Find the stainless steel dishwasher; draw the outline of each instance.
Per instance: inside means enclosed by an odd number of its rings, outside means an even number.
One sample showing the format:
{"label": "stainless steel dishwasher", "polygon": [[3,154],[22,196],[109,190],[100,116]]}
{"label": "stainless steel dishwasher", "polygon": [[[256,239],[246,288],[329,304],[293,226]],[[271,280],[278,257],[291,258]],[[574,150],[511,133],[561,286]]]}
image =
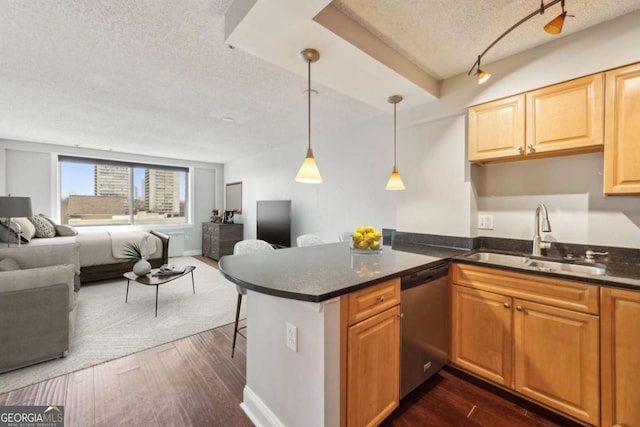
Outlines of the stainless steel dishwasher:
{"label": "stainless steel dishwasher", "polygon": [[449,302],[447,276],[449,267],[447,262],[403,276],[401,280],[401,311],[402,315],[401,328],[401,361],[400,396],[403,398],[448,363],[449,353]]}

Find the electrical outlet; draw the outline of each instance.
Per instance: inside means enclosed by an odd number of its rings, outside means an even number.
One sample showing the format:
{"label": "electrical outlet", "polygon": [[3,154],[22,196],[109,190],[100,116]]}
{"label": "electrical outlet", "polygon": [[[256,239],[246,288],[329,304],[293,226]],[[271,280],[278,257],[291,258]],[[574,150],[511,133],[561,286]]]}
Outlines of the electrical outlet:
{"label": "electrical outlet", "polygon": [[297,327],[287,322],[286,327],[286,341],[287,347],[288,347],[295,352],[297,352]]}
{"label": "electrical outlet", "polygon": [[493,216],[491,215],[478,215],[478,229],[485,229],[492,230],[493,228]]}

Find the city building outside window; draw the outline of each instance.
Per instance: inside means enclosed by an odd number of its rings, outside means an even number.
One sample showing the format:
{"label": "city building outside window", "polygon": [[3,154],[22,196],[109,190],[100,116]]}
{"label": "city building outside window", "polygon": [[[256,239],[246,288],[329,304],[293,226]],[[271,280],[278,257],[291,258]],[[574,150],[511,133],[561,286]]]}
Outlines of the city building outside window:
{"label": "city building outside window", "polygon": [[62,223],[77,226],[128,225],[184,224],[188,223],[188,196],[189,169],[185,167],[145,164],[66,156],[59,156],[60,186],[60,211]]}

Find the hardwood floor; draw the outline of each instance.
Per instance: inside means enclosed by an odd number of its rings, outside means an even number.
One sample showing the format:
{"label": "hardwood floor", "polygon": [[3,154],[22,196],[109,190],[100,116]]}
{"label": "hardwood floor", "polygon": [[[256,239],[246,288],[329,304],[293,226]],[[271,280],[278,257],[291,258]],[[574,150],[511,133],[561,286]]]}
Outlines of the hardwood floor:
{"label": "hardwood floor", "polygon": [[[0,395],[0,405],[65,405],[65,426],[89,427],[94,426],[253,426],[240,407],[246,372],[246,340],[239,338],[234,359],[230,357],[233,323],[169,343]],[[445,369],[404,399],[399,407],[382,425],[388,427],[442,426],[531,427],[575,426],[579,425],[528,402],[452,369]],[[215,260],[197,258],[217,268]]]}

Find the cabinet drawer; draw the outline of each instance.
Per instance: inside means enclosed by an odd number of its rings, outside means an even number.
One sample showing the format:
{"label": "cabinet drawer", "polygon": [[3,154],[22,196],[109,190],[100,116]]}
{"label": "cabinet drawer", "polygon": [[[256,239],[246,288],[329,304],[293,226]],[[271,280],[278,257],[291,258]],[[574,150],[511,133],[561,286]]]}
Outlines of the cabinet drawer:
{"label": "cabinet drawer", "polygon": [[565,280],[551,277],[515,272],[472,265],[455,263],[453,267],[452,279],[453,283],[460,285],[502,294],[534,302],[538,302],[561,308],[592,314],[599,314],[599,286],[571,280]]}
{"label": "cabinet drawer", "polygon": [[349,294],[348,309],[348,324],[352,325],[358,322],[400,303],[400,279],[396,278]]}

